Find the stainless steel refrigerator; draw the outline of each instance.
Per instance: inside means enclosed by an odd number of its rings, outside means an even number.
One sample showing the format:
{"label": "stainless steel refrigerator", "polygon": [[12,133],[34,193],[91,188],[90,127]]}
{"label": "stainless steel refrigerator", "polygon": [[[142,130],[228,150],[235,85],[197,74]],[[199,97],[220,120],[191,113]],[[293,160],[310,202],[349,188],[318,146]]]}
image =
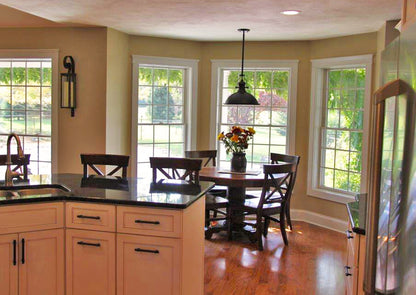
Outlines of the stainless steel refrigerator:
{"label": "stainless steel refrigerator", "polygon": [[416,25],[402,32],[400,36],[386,47],[382,54],[381,73],[382,87],[375,92],[374,101],[376,110],[371,183],[366,233],[366,261],[364,277],[364,289],[367,294],[416,294],[416,144],[415,140],[416,108]]}

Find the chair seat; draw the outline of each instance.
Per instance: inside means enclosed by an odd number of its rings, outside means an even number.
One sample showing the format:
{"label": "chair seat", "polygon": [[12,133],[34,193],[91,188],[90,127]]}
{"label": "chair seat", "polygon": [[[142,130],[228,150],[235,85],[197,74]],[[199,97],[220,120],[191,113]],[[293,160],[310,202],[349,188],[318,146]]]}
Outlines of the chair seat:
{"label": "chair seat", "polygon": [[[253,212],[257,212],[258,204],[260,200],[260,198],[255,198],[251,199],[246,199],[244,203],[245,210],[248,211]],[[271,214],[275,214],[280,212],[281,204],[282,203],[268,203],[270,204],[265,204],[264,203],[262,212],[263,210],[264,215],[266,215],[270,212],[267,211],[272,211]]]}
{"label": "chair seat", "polygon": [[215,185],[210,191],[209,189],[209,193],[213,195],[220,196],[225,198],[227,195],[228,188],[225,186],[219,186]]}
{"label": "chair seat", "polygon": [[209,210],[219,208],[223,208],[227,207],[229,202],[228,201],[227,199],[213,195],[212,195],[209,193],[207,193],[206,196],[206,210]]}

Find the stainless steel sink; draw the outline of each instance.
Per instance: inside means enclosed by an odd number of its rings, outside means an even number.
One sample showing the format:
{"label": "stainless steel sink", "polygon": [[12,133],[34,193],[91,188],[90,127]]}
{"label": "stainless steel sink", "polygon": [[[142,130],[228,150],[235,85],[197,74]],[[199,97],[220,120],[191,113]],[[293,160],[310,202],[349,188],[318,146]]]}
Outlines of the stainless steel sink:
{"label": "stainless steel sink", "polygon": [[0,197],[11,198],[16,198],[28,196],[47,195],[64,195],[71,191],[64,186],[55,184],[50,185],[33,185],[19,186],[4,188],[0,188]]}

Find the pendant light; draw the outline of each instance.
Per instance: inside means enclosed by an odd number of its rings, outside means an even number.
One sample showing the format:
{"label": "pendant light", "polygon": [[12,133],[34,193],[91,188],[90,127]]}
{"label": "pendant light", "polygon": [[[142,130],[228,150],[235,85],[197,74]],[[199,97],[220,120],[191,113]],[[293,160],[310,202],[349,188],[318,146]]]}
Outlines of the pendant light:
{"label": "pendant light", "polygon": [[246,92],[246,84],[244,80],[244,60],[245,38],[245,33],[251,31],[248,29],[241,28],[243,29],[238,29],[238,31],[243,33],[242,48],[242,63],[241,67],[240,80],[238,84],[238,91],[235,93],[229,96],[226,101],[225,104],[230,105],[259,105],[259,104],[257,100],[254,96],[249,93]]}

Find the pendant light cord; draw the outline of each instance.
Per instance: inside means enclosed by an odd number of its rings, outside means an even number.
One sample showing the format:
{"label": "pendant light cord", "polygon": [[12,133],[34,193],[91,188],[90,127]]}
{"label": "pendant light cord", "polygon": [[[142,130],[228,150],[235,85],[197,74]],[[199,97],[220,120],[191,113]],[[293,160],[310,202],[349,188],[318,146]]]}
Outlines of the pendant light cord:
{"label": "pendant light cord", "polygon": [[241,72],[240,76],[242,80],[244,76],[244,62],[245,46],[245,32],[246,32],[243,28],[242,33],[243,31],[242,47],[242,59]]}

